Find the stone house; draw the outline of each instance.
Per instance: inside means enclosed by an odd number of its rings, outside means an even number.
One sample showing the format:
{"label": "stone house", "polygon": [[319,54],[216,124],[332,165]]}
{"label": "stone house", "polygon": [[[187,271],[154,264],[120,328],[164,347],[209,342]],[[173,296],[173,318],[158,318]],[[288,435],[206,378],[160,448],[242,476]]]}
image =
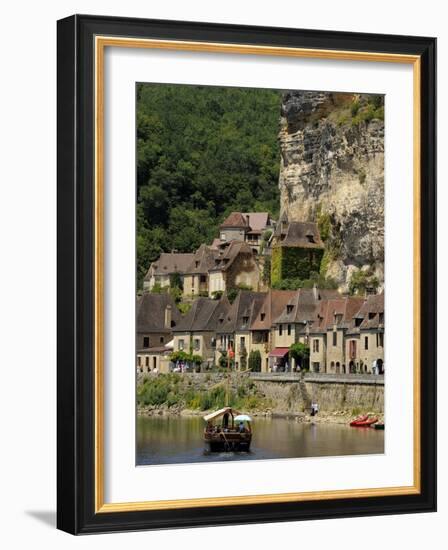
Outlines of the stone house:
{"label": "stone house", "polygon": [[186,253],[162,253],[156,261],[151,263],[143,282],[143,288],[146,290],[152,290],[156,284],[162,287],[169,287],[171,284],[171,277],[176,274],[179,274],[182,282],[183,282],[185,272],[193,260],[194,254]]}
{"label": "stone house", "polygon": [[250,328],[251,335],[250,340],[250,350],[259,351],[262,359],[262,363],[261,368],[262,372],[268,372],[274,363],[284,361],[285,353],[284,348],[278,347],[275,338],[275,331],[272,330],[273,320],[279,317],[286,305],[294,296],[297,291],[280,290],[270,289],[265,295],[258,307],[254,309],[252,317],[253,319]]}
{"label": "stone house", "polygon": [[225,317],[224,323],[217,327],[217,345],[219,354],[218,359],[224,353],[228,353],[230,349],[234,352],[235,370],[246,370],[249,353],[252,348],[251,335],[251,325],[254,317],[265,297],[265,293],[246,291],[240,291],[232,304],[228,310]]}
{"label": "stone house", "polygon": [[[337,290],[322,290],[315,287],[313,288],[303,288],[296,291],[294,295],[286,305],[279,317],[273,320],[274,339],[277,347],[288,348],[293,344],[297,343],[310,344],[309,339],[310,328],[320,307],[320,303],[331,298],[336,298],[340,296]],[[293,369],[296,366],[293,358],[290,365]],[[315,348],[319,349],[319,344],[313,344]]]}
{"label": "stone house", "polygon": [[202,244],[194,254],[190,263],[185,271],[184,280],[183,293],[185,297],[201,296],[205,296],[209,295],[210,278],[210,270],[215,266],[215,258],[219,255],[218,251],[204,244]]}
{"label": "stone house", "polygon": [[359,310],[354,316],[350,327],[346,335],[346,356],[348,364],[348,372],[363,372],[380,374],[384,374],[384,293],[368,296]]}
{"label": "stone house", "polygon": [[284,215],[277,225],[272,240],[271,283],[274,284],[288,278],[309,279],[313,272],[319,273],[321,260],[324,252],[324,244],[321,239],[318,227],[316,223],[308,222],[288,222]]}
{"label": "stone house", "polygon": [[210,365],[215,364],[216,360],[216,333],[220,324],[224,323],[225,316],[230,306],[228,299],[224,297],[220,300],[215,300],[203,297],[199,297],[194,301],[190,310],[176,326],[173,330],[174,341],[173,346],[174,351],[182,351],[202,356],[204,362]]}
{"label": "stone house", "polygon": [[182,318],[180,313],[176,306],[175,302],[169,294],[165,293],[158,294],[154,293],[145,293],[137,298],[136,309],[136,337],[137,365],[140,370],[148,371],[148,368],[153,369],[156,364],[153,357],[154,353],[159,354],[161,348],[165,348],[169,344],[173,337],[173,330]]}
{"label": "stone house", "polygon": [[[346,333],[350,330],[354,316],[360,309],[364,302],[364,298],[360,297],[346,296],[339,298],[326,300],[318,310],[316,317],[310,328],[310,365],[312,370],[316,372],[323,372],[340,374],[349,373],[346,352]],[[323,356],[323,350],[325,350],[325,356]]]}
{"label": "stone house", "polygon": [[209,271],[209,295],[212,296],[216,291],[224,292],[232,288],[238,288],[241,284],[255,291],[259,291],[261,283],[260,270],[250,246],[246,243],[238,240],[234,240],[220,247],[218,251],[215,255],[213,267]]}
{"label": "stone house", "polygon": [[263,234],[266,230],[275,228],[275,223],[270,217],[269,212],[250,212],[246,213],[232,212],[220,226],[220,239],[221,243],[228,242],[234,240],[246,242],[255,254],[259,254],[260,252]]}

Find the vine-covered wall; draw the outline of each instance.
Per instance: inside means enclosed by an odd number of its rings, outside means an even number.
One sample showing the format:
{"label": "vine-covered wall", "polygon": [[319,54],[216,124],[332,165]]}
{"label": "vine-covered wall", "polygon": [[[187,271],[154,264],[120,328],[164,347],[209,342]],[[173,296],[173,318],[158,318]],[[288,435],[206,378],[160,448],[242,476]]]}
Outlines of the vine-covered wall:
{"label": "vine-covered wall", "polygon": [[298,278],[303,280],[310,278],[312,272],[319,273],[321,260],[324,252],[322,249],[314,249],[294,247],[282,247],[278,246],[273,248],[272,252],[271,269],[271,284],[275,284],[284,279]]}

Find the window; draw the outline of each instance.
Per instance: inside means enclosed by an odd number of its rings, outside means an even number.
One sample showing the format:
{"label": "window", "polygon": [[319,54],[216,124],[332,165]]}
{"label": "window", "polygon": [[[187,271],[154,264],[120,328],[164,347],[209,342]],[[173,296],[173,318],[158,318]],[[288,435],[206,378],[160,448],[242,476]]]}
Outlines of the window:
{"label": "window", "polygon": [[369,312],[368,316],[369,320],[372,320],[375,316],[376,315],[375,312]]}
{"label": "window", "polygon": [[355,319],[355,326],[358,327],[361,325],[363,319],[358,317],[358,318]]}
{"label": "window", "polygon": [[149,367],[149,356],[146,356],[145,359],[145,366],[148,367]]}
{"label": "window", "polygon": [[376,339],[377,347],[384,347],[384,333],[377,333],[376,335]]}
{"label": "window", "polygon": [[265,313],[261,313],[261,317],[260,315],[261,319],[261,321],[264,321],[265,317]]}
{"label": "window", "polygon": [[384,313],[379,313],[379,322],[380,324],[384,324]]}
{"label": "window", "polygon": [[200,275],[200,281],[201,283],[205,283],[206,281],[206,276],[204,275]]}
{"label": "window", "polygon": [[141,358],[139,355],[137,358],[137,365],[140,366],[141,366]]}
{"label": "window", "polygon": [[319,341],[318,339],[314,339],[313,342],[313,352],[318,353],[319,351]]}
{"label": "window", "polygon": [[196,260],[195,262],[195,266],[197,269],[199,265],[199,261]]}
{"label": "window", "polygon": [[183,350],[184,348],[184,340],[182,339],[180,339],[178,343],[178,348],[179,350]]}
{"label": "window", "polygon": [[279,326],[279,335],[281,336],[283,332],[283,326],[281,323]]}
{"label": "window", "polygon": [[337,333],[335,330],[333,333],[333,346],[337,346]]}
{"label": "window", "polygon": [[291,334],[291,324],[288,324],[287,327],[287,333],[289,337]]}
{"label": "window", "polygon": [[266,343],[269,341],[269,334],[268,332],[264,332],[263,335],[263,342]]}
{"label": "window", "polygon": [[226,240],[226,235],[225,233],[221,233],[220,238],[223,242],[224,241]]}
{"label": "window", "polygon": [[143,347],[145,348],[149,348],[149,337],[144,337],[143,340]]}
{"label": "window", "polygon": [[240,347],[243,348],[245,347],[245,337],[240,337]]}
{"label": "window", "polygon": [[342,320],[342,314],[335,314],[334,316],[334,320],[335,324],[339,324]]}
{"label": "window", "polygon": [[164,338],[162,335],[160,338],[160,343],[164,344],[162,343],[164,343]]}
{"label": "window", "polygon": [[368,350],[368,336],[365,336],[364,343],[364,349],[367,350]]}
{"label": "window", "polygon": [[197,337],[195,340],[194,338],[194,350],[197,351],[200,349],[200,341]]}
{"label": "window", "polygon": [[249,318],[250,317],[244,316],[243,319],[243,324],[246,325],[248,324]]}
{"label": "window", "polygon": [[293,305],[288,304],[287,307],[287,314],[290,314],[291,313],[293,309]]}

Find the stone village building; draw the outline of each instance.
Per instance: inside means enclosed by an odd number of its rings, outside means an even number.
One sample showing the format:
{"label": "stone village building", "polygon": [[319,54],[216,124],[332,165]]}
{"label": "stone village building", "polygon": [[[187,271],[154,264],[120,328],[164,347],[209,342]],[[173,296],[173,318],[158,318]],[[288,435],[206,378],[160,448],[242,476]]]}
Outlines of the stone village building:
{"label": "stone village building", "polygon": [[[144,294],[137,302],[137,368],[145,372],[156,369],[160,372],[167,372],[174,366],[168,361],[171,351],[182,351],[202,356],[205,364],[210,365],[217,364],[223,352],[233,351],[236,370],[243,368],[247,363],[250,352],[258,350],[262,358],[261,371],[283,370],[289,359],[289,347],[298,341],[310,346],[310,369],[315,372],[338,374],[363,373],[383,374],[384,370],[384,294],[361,297],[339,295],[337,291],[313,288],[294,291],[272,290],[265,292],[240,291],[232,305],[225,296],[219,300],[203,297],[197,297],[188,313],[182,318],[169,294]],[[296,366],[292,359],[289,366],[293,370]]]}
{"label": "stone village building", "polygon": [[156,262],[152,262],[144,279],[143,284],[144,290],[152,290],[156,284],[162,287],[169,287],[171,283],[171,278],[175,273],[179,274],[182,280],[187,269],[193,260],[195,254],[189,253],[162,253]]}
{"label": "stone village building", "polygon": [[149,372],[155,369],[159,372],[168,372],[169,360],[168,356],[172,349],[170,343],[173,337],[173,329],[182,319],[181,315],[174,301],[170,295],[166,293],[159,294],[153,293],[145,293],[137,298],[136,309],[136,335],[137,367],[140,372]]}
{"label": "stone village building", "polygon": [[286,215],[284,214],[278,224],[272,238],[271,281],[271,285],[285,279],[296,278],[303,280],[309,279],[312,272],[319,273],[321,261],[324,251],[324,244],[321,239],[319,230],[317,224],[312,222],[288,222]]}
{"label": "stone village building", "polygon": [[184,297],[188,298],[198,296],[212,296],[216,292],[223,292],[230,288],[235,288],[241,285],[251,288],[256,291],[264,289],[261,276],[263,261],[256,259],[262,248],[263,234],[268,230],[273,230],[275,226],[268,213],[246,213],[232,212],[220,227],[220,237],[215,239],[210,246],[203,244],[193,253],[162,253],[156,261],[152,262],[144,279],[143,290],[152,290],[156,284],[168,288],[171,284],[173,275],[178,274],[182,284]]}
{"label": "stone village building", "polygon": [[189,311],[179,323],[173,329],[174,340],[173,345],[174,351],[183,351],[202,356],[204,362],[210,366],[216,363],[217,359],[216,348],[216,334],[220,326],[224,323],[227,311],[231,306],[226,296],[218,300],[202,297],[197,298]]}

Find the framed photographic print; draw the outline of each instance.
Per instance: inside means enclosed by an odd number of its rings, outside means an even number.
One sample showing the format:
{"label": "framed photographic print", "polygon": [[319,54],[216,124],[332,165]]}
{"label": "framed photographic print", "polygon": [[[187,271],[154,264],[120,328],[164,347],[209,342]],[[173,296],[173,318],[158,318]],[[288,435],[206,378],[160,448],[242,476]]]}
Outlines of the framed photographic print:
{"label": "framed photographic print", "polygon": [[435,39],[429,38],[75,15],[58,21],[58,527],[72,534],[433,511],[436,505],[436,429]]}

